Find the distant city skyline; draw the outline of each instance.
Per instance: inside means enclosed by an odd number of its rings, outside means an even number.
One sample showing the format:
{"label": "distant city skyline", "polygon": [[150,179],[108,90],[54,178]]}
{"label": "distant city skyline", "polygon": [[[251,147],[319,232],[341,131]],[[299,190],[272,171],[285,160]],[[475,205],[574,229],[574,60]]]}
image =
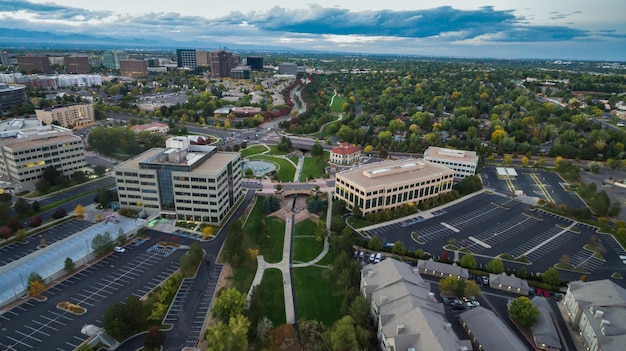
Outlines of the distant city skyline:
{"label": "distant city skyline", "polygon": [[292,48],[297,50],[410,55],[520,59],[532,58],[547,59],[626,61],[626,22],[623,18],[626,8],[626,2],[618,0],[551,2],[535,0],[518,1],[448,0],[414,1],[392,1],[318,0],[313,3],[299,4],[284,0],[263,1],[235,0],[224,2],[200,2],[189,0],[170,2],[108,0],[102,2],[78,0],[1,0],[0,5],[0,27],[67,35],[76,34],[144,41],[201,49],[210,49],[217,45],[245,47]]}

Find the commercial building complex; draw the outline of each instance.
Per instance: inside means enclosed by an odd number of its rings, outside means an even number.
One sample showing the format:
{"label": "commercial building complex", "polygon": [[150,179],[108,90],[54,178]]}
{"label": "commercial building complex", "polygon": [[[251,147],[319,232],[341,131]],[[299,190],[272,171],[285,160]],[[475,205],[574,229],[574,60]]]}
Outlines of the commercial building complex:
{"label": "commercial building complex", "polygon": [[22,85],[12,85],[0,84],[0,115],[9,112],[12,107],[21,105],[22,103],[26,101],[26,86]]}
{"label": "commercial building complex", "polygon": [[250,66],[252,70],[259,71],[263,70],[263,58],[261,57],[250,56],[245,59],[245,65]]}
{"label": "commercial building complex", "polygon": [[570,282],[565,296],[563,300],[568,315],[564,317],[578,333],[587,351],[614,351],[623,350],[626,343],[626,290],[610,280],[604,280],[584,282],[580,281]]}
{"label": "commercial building complex", "polygon": [[103,64],[106,68],[115,69],[120,69],[120,61],[122,60],[126,60],[128,59],[128,55],[122,52],[116,51],[110,51],[112,52],[107,52],[103,54]]}
{"label": "commercial building complex", "polygon": [[89,58],[86,56],[65,56],[64,59],[65,69],[66,73],[71,74],[82,74],[89,73],[91,68],[89,62]]}
{"label": "commercial building complex", "polygon": [[251,77],[251,67],[247,66],[238,66],[236,67],[231,69],[230,73],[230,77],[234,79],[250,79]]}
{"label": "commercial building complex", "polygon": [[182,68],[194,69],[198,67],[198,64],[196,50],[186,49],[177,49],[176,51],[177,63],[177,67]]}
{"label": "commercial building complex", "polygon": [[330,154],[330,162],[339,165],[351,165],[359,161],[361,157],[361,149],[353,144],[345,142],[343,142],[337,147],[331,149]]}
{"label": "commercial building complex", "polygon": [[468,176],[475,175],[478,162],[478,157],[476,153],[472,151],[457,150],[435,147],[430,146],[424,153],[424,159],[431,162],[445,166],[454,170],[454,177],[458,179],[464,178]]}
{"label": "commercial building complex", "polygon": [[92,104],[76,104],[78,105],[58,106],[35,110],[37,118],[45,124],[53,124],[54,121],[59,125],[66,128],[72,128],[78,126],[90,124],[94,122],[95,116],[94,108]]}
{"label": "commercial building complex", "polygon": [[221,223],[242,194],[241,182],[242,174],[242,166],[239,152],[217,152],[216,147],[204,145],[192,145],[187,137],[174,137],[166,140],[166,148],[153,148],[115,167],[116,182],[121,206],[145,210],[148,215],[158,214],[171,218],[200,221],[217,224]]}
{"label": "commercial building complex", "polygon": [[0,177],[24,187],[31,187],[41,178],[41,174],[47,167],[52,166],[65,175],[71,178],[74,172],[84,170],[86,166],[83,141],[79,136],[73,135],[71,130],[55,125],[42,126],[40,121],[33,119],[10,119],[0,123]]}
{"label": "commercial building complex", "polygon": [[452,325],[447,321],[443,304],[437,302],[435,294],[431,292],[429,283],[424,281],[415,269],[405,263],[392,259],[388,259],[376,264],[366,265],[361,271],[361,277],[360,290],[370,305],[370,315],[375,320],[380,347],[384,351],[417,350],[441,351],[456,350],[471,350],[471,342],[467,340],[461,340],[452,329]]}
{"label": "commercial building complex", "polygon": [[336,180],[335,198],[344,201],[350,209],[358,206],[363,215],[382,210],[394,208],[401,205],[411,203],[417,204],[429,198],[434,197],[452,190],[454,172],[449,168],[422,160],[410,159],[411,160],[385,161],[356,167],[350,170],[337,173]]}
{"label": "commercial building complex", "polygon": [[130,126],[131,130],[137,134],[143,131],[147,131],[151,133],[152,134],[166,134],[170,131],[169,126],[167,123],[164,123],[152,122],[148,124],[141,124]]}

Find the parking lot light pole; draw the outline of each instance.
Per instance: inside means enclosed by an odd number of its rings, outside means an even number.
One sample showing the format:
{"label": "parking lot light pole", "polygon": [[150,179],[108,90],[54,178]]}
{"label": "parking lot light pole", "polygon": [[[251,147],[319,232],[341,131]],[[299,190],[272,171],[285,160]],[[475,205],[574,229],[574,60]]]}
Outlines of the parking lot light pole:
{"label": "parking lot light pole", "polygon": [[21,280],[22,286],[23,284],[23,289],[26,290],[26,285],[24,283],[23,277],[21,273],[19,273],[19,275]]}
{"label": "parking lot light pole", "polygon": [[89,248],[88,241],[89,240],[85,239],[86,247],[86,251],[85,260],[84,264],[86,265],[88,261],[89,252]]}

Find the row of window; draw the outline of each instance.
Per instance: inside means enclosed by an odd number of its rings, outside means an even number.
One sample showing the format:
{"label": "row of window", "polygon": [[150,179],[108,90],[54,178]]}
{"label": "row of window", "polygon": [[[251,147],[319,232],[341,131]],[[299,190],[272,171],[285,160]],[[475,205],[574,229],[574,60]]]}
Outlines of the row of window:
{"label": "row of window", "polygon": [[386,193],[393,193],[399,191],[416,188],[419,188],[431,184],[435,184],[439,183],[443,180],[452,179],[454,175],[450,175],[442,178],[432,179],[426,180],[419,183],[413,183],[402,186],[391,188],[386,188],[372,191],[365,193],[362,189],[357,189],[354,185],[350,184],[342,179],[337,179],[337,183],[348,189],[363,196],[369,196]]}
{"label": "row of window", "polygon": [[338,186],[336,188],[336,194],[340,197],[345,199],[349,203],[353,203],[363,209],[368,209],[383,206],[389,206],[423,199],[451,189],[452,187],[452,182],[448,182],[440,185],[433,185],[411,191],[407,191],[397,194],[385,196],[380,196],[372,198],[363,198],[353,193],[349,192]]}

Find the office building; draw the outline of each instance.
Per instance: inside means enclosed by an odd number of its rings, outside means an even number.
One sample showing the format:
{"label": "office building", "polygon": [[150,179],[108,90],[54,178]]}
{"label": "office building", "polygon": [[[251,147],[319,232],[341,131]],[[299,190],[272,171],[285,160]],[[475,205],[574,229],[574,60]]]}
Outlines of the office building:
{"label": "office building", "polygon": [[578,331],[581,340],[586,350],[593,351],[622,351],[626,342],[626,290],[609,279],[585,282],[579,281],[570,282],[563,301],[567,314],[563,316],[566,322],[570,323],[574,330]]}
{"label": "office building", "polygon": [[360,290],[370,305],[370,314],[376,323],[378,340],[383,351],[417,350],[441,351],[458,350],[471,350],[471,342],[467,340],[460,340],[452,329],[452,325],[448,322],[443,304],[437,302],[434,293],[430,291],[430,283],[423,280],[418,271],[405,263],[396,260],[388,259],[376,264],[366,265],[361,271],[361,277]]}
{"label": "office building", "polygon": [[335,198],[344,201],[348,207],[352,209],[357,205],[363,215],[411,203],[418,204],[426,199],[439,196],[452,190],[454,172],[449,168],[422,160],[412,159],[408,160],[387,161],[363,165],[336,174],[336,181]]}
{"label": "office building", "polygon": [[116,182],[121,206],[145,210],[148,215],[158,214],[170,218],[199,221],[217,224],[221,223],[242,194],[241,180],[242,176],[242,166],[239,152],[217,152],[216,147],[205,145],[193,145],[187,137],[173,137],[166,140],[166,148],[153,148],[115,167]]}
{"label": "office building", "polygon": [[18,56],[17,59],[19,70],[25,73],[36,73],[51,74],[52,72],[50,64],[48,57],[42,56]]}
{"label": "office building", "polygon": [[206,67],[210,66],[210,60],[209,62],[210,53],[209,51],[203,50],[197,50],[196,52],[196,56],[197,66],[200,67]]}
{"label": "office building", "polygon": [[64,59],[65,69],[66,73],[71,74],[85,74],[90,72],[91,68],[89,62],[89,58],[86,56],[65,56]]}
{"label": "office building", "polygon": [[147,61],[143,60],[119,60],[120,69],[120,73],[125,76],[134,77],[144,77],[148,76],[148,65]]}
{"label": "office building", "polygon": [[19,106],[26,101],[26,86],[22,85],[14,85],[0,84],[0,114],[4,114],[10,111],[13,106]]}
{"label": "office building", "polygon": [[239,57],[232,54],[223,50],[219,50],[209,53],[209,59],[211,71],[211,78],[225,78],[230,76],[231,69],[239,65]]}
{"label": "office building", "polygon": [[103,64],[106,68],[113,69],[120,69],[120,61],[122,60],[126,60],[128,59],[128,55],[122,52],[116,51],[110,51],[112,52],[107,52],[103,54]]}
{"label": "office building", "polygon": [[37,118],[42,122],[49,125],[54,123],[66,128],[73,128],[79,126],[91,124],[94,122],[95,118],[94,106],[91,104],[79,104],[75,105],[59,106],[35,110]]}
{"label": "office building", "polygon": [[52,166],[65,175],[71,178],[75,172],[84,170],[86,166],[83,141],[81,137],[73,135],[71,130],[55,125],[49,125],[43,126],[39,120],[33,119],[11,119],[0,122],[0,177],[16,184],[20,184],[21,188],[32,188],[40,178],[42,173],[47,167]]}
{"label": "office building", "polygon": [[351,165],[356,163],[360,160],[361,156],[361,149],[353,144],[345,142],[343,142],[337,147],[331,149],[330,154],[330,162],[339,165]]}
{"label": "office building", "polygon": [[6,66],[10,65],[8,53],[6,51],[2,51],[1,53],[0,51],[0,65],[5,66]]}
{"label": "office building", "polygon": [[257,71],[262,71],[263,69],[263,58],[261,57],[250,57],[250,56],[245,59],[245,65],[250,66],[252,70]]}
{"label": "office building", "polygon": [[454,177],[458,179],[462,179],[468,176],[475,175],[478,162],[478,157],[475,151],[458,150],[435,147],[430,146],[424,153],[424,159],[431,162],[442,165],[454,170]]}
{"label": "office building", "polygon": [[196,50],[181,49],[177,49],[176,52],[177,62],[177,66],[180,68],[194,69],[198,67],[197,60]]}
{"label": "office building", "polygon": [[288,75],[297,75],[298,71],[298,66],[294,63],[293,63],[284,62],[279,64],[279,74]]}
{"label": "office building", "polygon": [[233,79],[250,79],[251,77],[251,68],[248,66],[238,66],[236,67],[231,69],[230,73],[230,77]]}

